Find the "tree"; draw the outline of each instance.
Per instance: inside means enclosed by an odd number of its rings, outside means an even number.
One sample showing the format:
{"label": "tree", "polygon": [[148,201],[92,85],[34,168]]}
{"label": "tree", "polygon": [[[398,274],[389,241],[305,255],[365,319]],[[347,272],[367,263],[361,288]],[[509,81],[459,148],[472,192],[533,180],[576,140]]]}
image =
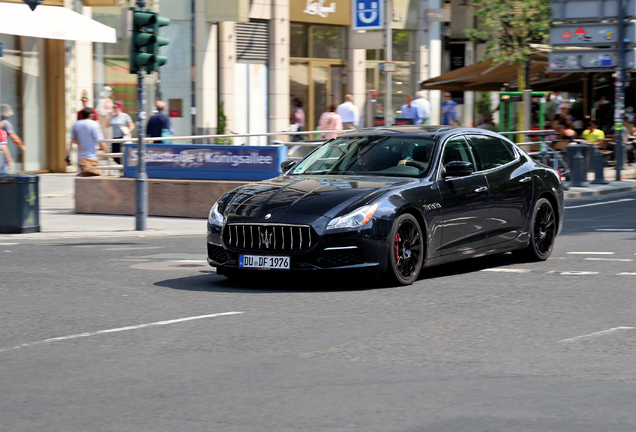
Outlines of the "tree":
{"label": "tree", "polygon": [[544,43],[548,39],[551,22],[551,15],[550,0],[523,0],[519,1],[501,0],[471,0],[470,5],[473,13],[479,20],[479,28],[465,30],[466,35],[474,41],[486,43],[485,59],[493,59],[495,64],[507,62],[513,64],[523,64],[528,61],[532,52],[529,44]]}
{"label": "tree", "polygon": [[[465,34],[474,41],[486,43],[486,51],[483,60],[492,59],[494,64],[507,63],[519,65],[518,80],[518,90],[520,91],[526,88],[526,74],[528,70],[530,57],[532,53],[531,44],[544,43],[548,39],[551,22],[551,13],[550,0],[470,0],[470,6],[474,15],[478,18],[479,28],[465,30]],[[518,122],[518,130],[523,130],[523,121]],[[523,104],[519,105],[519,114],[523,113]]]}

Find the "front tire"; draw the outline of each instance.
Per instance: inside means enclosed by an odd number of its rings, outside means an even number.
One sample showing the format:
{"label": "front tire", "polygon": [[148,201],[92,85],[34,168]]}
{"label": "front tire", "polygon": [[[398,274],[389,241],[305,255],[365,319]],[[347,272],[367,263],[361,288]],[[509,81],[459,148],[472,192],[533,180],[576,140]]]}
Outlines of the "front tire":
{"label": "front tire", "polygon": [[385,276],[388,282],[394,285],[409,285],[416,281],[420,273],[423,264],[424,252],[424,241],[421,228],[417,220],[413,215],[407,213],[401,215],[395,220],[388,240],[389,252],[389,259],[388,266]]}
{"label": "front tire", "polygon": [[547,260],[551,254],[553,249],[557,231],[557,222],[555,213],[552,205],[548,199],[541,198],[535,204],[530,225],[530,238],[529,245],[525,249],[513,252],[516,256],[524,261],[534,262]]}

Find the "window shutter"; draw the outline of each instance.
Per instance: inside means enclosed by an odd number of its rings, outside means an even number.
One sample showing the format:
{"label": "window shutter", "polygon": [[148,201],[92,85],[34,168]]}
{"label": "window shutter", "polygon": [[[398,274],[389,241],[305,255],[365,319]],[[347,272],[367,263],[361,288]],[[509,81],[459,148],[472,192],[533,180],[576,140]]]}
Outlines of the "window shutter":
{"label": "window shutter", "polygon": [[250,22],[237,22],[235,27],[237,38],[236,40],[237,62],[242,63],[267,63],[268,57],[268,45],[269,41],[268,34],[268,21],[252,19]]}

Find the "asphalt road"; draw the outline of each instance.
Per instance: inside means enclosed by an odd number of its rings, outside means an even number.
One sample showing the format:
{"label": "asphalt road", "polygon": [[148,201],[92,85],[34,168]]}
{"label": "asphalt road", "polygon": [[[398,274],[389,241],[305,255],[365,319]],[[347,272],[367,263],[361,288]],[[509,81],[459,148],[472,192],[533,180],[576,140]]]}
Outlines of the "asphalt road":
{"label": "asphalt road", "polygon": [[218,276],[204,262],[205,236],[53,241],[0,241],[0,431],[242,431],[622,431],[636,431],[636,380],[634,361],[636,346],[636,193],[567,201],[566,226],[549,261],[524,265],[513,261],[509,254],[466,261],[427,270],[415,285],[388,289],[370,280],[301,279],[265,280],[241,285]]}

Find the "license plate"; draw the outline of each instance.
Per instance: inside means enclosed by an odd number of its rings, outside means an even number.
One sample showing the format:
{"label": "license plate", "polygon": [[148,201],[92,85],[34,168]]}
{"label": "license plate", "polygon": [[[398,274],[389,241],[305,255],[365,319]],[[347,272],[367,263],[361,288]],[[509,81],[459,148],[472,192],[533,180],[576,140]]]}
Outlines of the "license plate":
{"label": "license plate", "polygon": [[244,268],[254,268],[264,270],[275,269],[290,270],[290,257],[272,256],[262,256],[240,255],[239,260],[239,267]]}

